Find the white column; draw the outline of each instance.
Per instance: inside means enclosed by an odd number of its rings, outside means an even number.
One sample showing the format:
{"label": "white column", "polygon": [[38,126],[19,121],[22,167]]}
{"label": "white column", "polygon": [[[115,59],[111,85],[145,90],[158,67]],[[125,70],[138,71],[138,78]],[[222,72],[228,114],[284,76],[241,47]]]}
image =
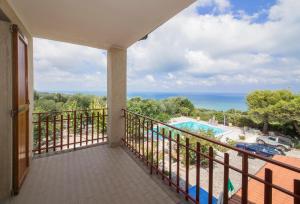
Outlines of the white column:
{"label": "white column", "polygon": [[127,50],[118,48],[112,48],[108,50],[107,57],[107,86],[108,92],[107,90],[108,104],[108,122],[107,126],[108,130],[107,130],[109,145],[113,147],[119,146],[121,142],[121,138],[124,136],[125,130],[125,122],[123,117],[123,113],[122,109],[126,107],[126,99],[127,95],[126,91],[127,61]]}

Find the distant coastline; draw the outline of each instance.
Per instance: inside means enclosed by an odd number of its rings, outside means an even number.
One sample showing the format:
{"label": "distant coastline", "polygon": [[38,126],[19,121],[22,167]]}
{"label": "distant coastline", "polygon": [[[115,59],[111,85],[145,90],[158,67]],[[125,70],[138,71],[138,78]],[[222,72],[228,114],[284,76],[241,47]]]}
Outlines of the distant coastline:
{"label": "distant coastline", "polygon": [[[198,108],[202,108],[215,110],[222,111],[226,111],[230,109],[234,109],[243,111],[247,111],[246,97],[247,93],[199,93],[177,92],[179,93],[172,92],[168,93],[164,92],[129,92],[128,97],[129,99],[133,97],[139,97],[149,99],[154,99],[159,100],[171,97],[176,97],[181,96],[186,97],[193,102],[194,105]],[[83,92],[77,91],[46,91],[44,92],[54,93],[77,94],[77,93],[93,95],[102,96],[106,96],[106,92],[86,91],[81,91]]]}

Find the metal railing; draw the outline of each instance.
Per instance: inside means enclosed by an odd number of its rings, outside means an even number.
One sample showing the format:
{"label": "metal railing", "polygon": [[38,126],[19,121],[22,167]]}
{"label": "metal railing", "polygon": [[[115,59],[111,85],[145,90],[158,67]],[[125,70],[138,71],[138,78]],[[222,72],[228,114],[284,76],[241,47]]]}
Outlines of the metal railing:
{"label": "metal railing", "polygon": [[[265,204],[272,204],[272,190],[277,190],[291,197],[295,204],[300,202],[300,180],[294,180],[294,188],[293,192],[284,188],[279,184],[272,183],[272,175],[277,173],[267,168],[265,170],[265,176],[263,179],[253,174],[249,173],[249,159],[253,158],[284,168],[289,171],[300,173],[300,168],[293,166],[268,158],[257,155],[231,146],[220,142],[215,139],[192,133],[142,115],[127,110],[123,110],[125,119],[125,132],[122,140],[125,147],[132,151],[144,164],[150,168],[150,174],[157,174],[161,176],[162,180],[171,187],[175,188],[177,192],[184,195],[185,199],[196,203],[200,203],[200,173],[201,167],[205,167],[208,173],[208,184],[207,189],[208,195],[208,199],[207,203],[213,204],[213,190],[214,178],[213,173],[215,164],[221,165],[223,169],[222,173],[223,181],[223,203],[226,204],[230,201],[228,192],[229,174],[230,170],[236,172],[241,176],[241,195],[239,199],[240,203],[244,204],[248,203],[248,183],[250,178],[261,183],[264,187],[263,195]],[[216,158],[216,147],[220,147],[229,150],[234,151],[240,155],[242,164],[240,168],[229,163],[230,158],[228,153],[224,151],[222,159]],[[196,181],[196,196],[191,196],[189,192],[191,177],[192,175]],[[201,143],[210,143],[209,148],[205,151]],[[189,170],[193,167],[195,173],[191,175]]]}
{"label": "metal railing", "polygon": [[50,152],[57,152],[65,150],[74,149],[108,141],[107,140],[106,129],[107,113],[107,109],[91,109],[89,110],[77,110],[73,111],[53,112],[43,112],[33,113],[33,126],[34,130],[33,149],[33,154],[38,155]]}

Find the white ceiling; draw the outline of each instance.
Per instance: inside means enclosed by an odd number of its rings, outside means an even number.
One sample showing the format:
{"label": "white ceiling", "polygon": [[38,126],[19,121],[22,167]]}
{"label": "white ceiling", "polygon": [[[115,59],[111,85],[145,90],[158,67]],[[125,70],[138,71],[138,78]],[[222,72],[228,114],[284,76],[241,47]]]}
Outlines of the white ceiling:
{"label": "white ceiling", "polygon": [[126,48],[149,33],[195,1],[196,0],[7,0],[10,4],[34,37],[37,37],[80,44],[98,48],[107,49],[111,47],[115,47]]}

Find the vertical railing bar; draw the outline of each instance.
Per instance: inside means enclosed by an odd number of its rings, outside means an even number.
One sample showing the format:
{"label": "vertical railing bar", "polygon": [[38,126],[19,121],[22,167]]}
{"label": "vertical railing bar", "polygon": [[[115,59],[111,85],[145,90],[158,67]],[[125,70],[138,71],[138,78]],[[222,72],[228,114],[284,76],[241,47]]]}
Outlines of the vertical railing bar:
{"label": "vertical railing bar", "polygon": [[92,126],[92,145],[94,142],[94,112],[92,112],[91,120]]}
{"label": "vertical railing bar", "polygon": [[133,117],[131,113],[130,116],[130,149],[133,153]]}
{"label": "vertical railing bar", "polygon": [[53,118],[53,150],[55,153],[56,149],[56,115],[54,115]]}
{"label": "vertical railing bar", "polygon": [[136,116],[134,116],[133,119],[133,150],[135,154],[136,152]]}
{"label": "vertical railing bar", "polygon": [[48,145],[49,142],[49,115],[47,115],[46,118],[46,150],[47,154],[48,152],[49,143]]}
{"label": "vertical railing bar", "polygon": [[180,142],[179,138],[180,140],[179,136],[180,137],[178,133],[177,136],[177,140],[176,138],[177,146],[176,156],[177,162],[176,160],[177,165],[176,174],[176,189],[177,193],[179,193],[180,183],[179,185],[180,178],[180,174],[179,176],[180,172],[179,170],[180,160],[180,155],[179,157],[180,151]]}
{"label": "vertical railing bar", "polygon": [[172,182],[172,133],[169,129],[169,186],[171,186]]}
{"label": "vertical railing bar", "polygon": [[163,128],[162,131],[162,180],[164,180],[165,174],[165,128]]}
{"label": "vertical railing bar", "polygon": [[297,195],[298,195],[298,197],[294,197],[294,204],[299,204],[300,202],[300,197],[299,199],[300,193],[300,180],[294,179],[294,194]]}
{"label": "vertical railing bar", "polygon": [[83,123],[82,116],[83,116],[81,112],[80,117],[80,146],[82,146],[82,135]]}
{"label": "vertical railing bar", "polygon": [[102,112],[102,141],[104,141],[105,127],[105,109],[103,109]]}
{"label": "vertical railing bar", "polygon": [[196,151],[196,204],[199,204],[200,202],[200,149],[201,147],[199,142],[197,142]]}
{"label": "vertical railing bar", "polygon": [[134,126],[135,128],[135,152],[137,156],[138,154],[138,146],[137,148],[138,144],[138,140],[137,142],[138,138],[137,140],[138,136],[138,118],[136,115],[135,120]]}
{"label": "vertical railing bar", "polygon": [[124,137],[125,145],[127,145],[127,140],[128,142],[127,137],[127,129],[128,131],[127,123],[128,125],[127,120],[127,114],[125,110],[124,111],[124,115],[125,129]]}
{"label": "vertical railing bar", "polygon": [[134,153],[135,149],[135,116],[132,116],[132,150]]}
{"label": "vertical railing bar", "polygon": [[264,184],[264,204],[272,204],[272,179],[273,181],[272,176],[273,178],[272,174],[272,170],[268,168],[265,168],[265,182],[268,182]]}
{"label": "vertical railing bar", "polygon": [[67,119],[67,147],[69,150],[69,146],[70,132],[70,115],[68,112]]}
{"label": "vertical railing bar", "polygon": [[156,150],[156,174],[158,174],[159,170],[159,126],[157,125],[156,131],[157,129],[156,138],[156,143],[157,141]]}
{"label": "vertical railing bar", "polygon": [[144,136],[145,130],[145,118],[143,118],[143,122],[142,133],[142,158],[145,159],[144,151],[145,151],[144,147],[145,139],[145,134]]}
{"label": "vertical railing bar", "polygon": [[128,142],[129,150],[131,150],[131,144],[132,130],[132,122],[131,117],[132,117],[130,113],[129,115],[129,119],[128,123],[129,127],[128,134]]}
{"label": "vertical railing bar", "polygon": [[229,155],[228,153],[224,153],[224,176],[223,193],[223,204],[228,204],[228,191],[229,175]]}
{"label": "vertical railing bar", "polygon": [[39,112],[38,117],[38,153],[41,154],[41,115]]}
{"label": "vertical railing bar", "polygon": [[186,150],[185,148],[186,154],[186,176],[185,191],[185,199],[188,200],[189,196],[188,198],[189,190],[189,161],[190,159],[189,152],[190,154],[189,149],[189,138],[186,138]]}
{"label": "vertical railing bar", "polygon": [[154,158],[153,145],[153,139],[154,135],[153,130],[153,121],[151,121],[151,159],[150,170],[150,174],[154,173],[153,172],[153,162]]}
{"label": "vertical railing bar", "polygon": [[147,167],[149,164],[149,121],[147,121],[147,128],[146,132],[147,130],[146,139],[147,137],[146,146],[146,155]]}
{"label": "vertical railing bar", "polygon": [[63,148],[63,136],[64,122],[64,118],[62,113],[60,119],[61,117],[60,121],[61,119],[60,123],[61,121],[60,128],[60,150],[64,149]]}
{"label": "vertical railing bar", "polygon": [[139,145],[138,150],[139,158],[141,155],[140,150],[141,152],[140,141],[140,136],[141,130],[140,132],[141,126],[141,122],[139,118],[138,119],[138,147]]}
{"label": "vertical railing bar", "polygon": [[99,128],[100,118],[100,114],[98,110],[97,115],[97,143],[99,143],[99,135],[100,133]]}
{"label": "vertical railing bar", "polygon": [[89,115],[86,111],[86,142],[85,140],[87,146],[88,144],[88,131],[89,133],[88,128],[89,124],[88,123]]}
{"label": "vertical railing bar", "polygon": [[208,204],[212,204],[213,192],[213,153],[214,155],[213,151],[213,148],[211,147],[209,147],[209,191]]}
{"label": "vertical railing bar", "polygon": [[244,153],[242,157],[242,196],[241,200],[242,202],[240,203],[244,204],[247,204],[248,202],[248,154]]}
{"label": "vertical railing bar", "polygon": [[77,121],[77,115],[75,110],[73,113],[73,124],[74,122],[73,129],[74,129],[73,132],[74,130],[73,143],[74,141],[73,147],[75,150],[76,146],[76,135]]}

